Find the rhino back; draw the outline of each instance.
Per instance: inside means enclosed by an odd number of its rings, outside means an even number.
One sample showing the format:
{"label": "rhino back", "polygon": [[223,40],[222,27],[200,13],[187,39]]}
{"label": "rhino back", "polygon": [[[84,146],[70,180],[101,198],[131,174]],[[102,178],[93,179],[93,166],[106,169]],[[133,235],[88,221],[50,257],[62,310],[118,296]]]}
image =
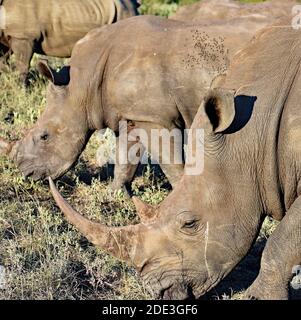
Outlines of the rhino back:
{"label": "rhino back", "polygon": [[185,126],[189,127],[204,94],[214,77],[225,69],[226,61],[223,44],[217,45],[219,39],[210,39],[209,35],[199,28],[188,25],[184,23],[151,16],[142,16],[125,20],[116,24],[90,32],[87,36],[76,45],[71,60],[71,66],[78,67],[93,78],[96,69],[101,75],[105,71],[105,80],[101,86],[103,102],[110,110],[115,109],[120,117],[133,120],[159,123],[166,127],[174,126],[181,116],[185,122]]}
{"label": "rhino back", "polygon": [[7,14],[7,22],[6,33],[13,37],[20,38],[25,38],[37,40],[42,39],[41,45],[44,53],[51,55],[62,56],[70,56],[74,44],[88,32],[92,29],[114,21],[116,14],[116,7],[113,0],[66,0],[62,1],[52,0],[5,0],[4,4]]}
{"label": "rhino back", "polygon": [[273,0],[260,3],[239,3],[238,1],[210,0],[204,0],[193,4],[181,7],[171,18],[174,19],[202,25],[219,34],[225,37],[230,49],[230,57],[251,40],[255,33],[266,26],[274,24],[278,20],[291,14],[293,6],[298,3],[294,0]]}
{"label": "rhino back", "polygon": [[183,21],[191,21],[195,23],[212,23],[214,24],[220,21],[230,21],[235,18],[241,18],[254,19],[262,22],[271,23],[273,20],[290,14],[293,6],[297,4],[297,0],[272,0],[259,3],[240,3],[237,1],[227,0],[229,1],[221,0],[203,0],[190,5],[183,6],[170,18]]}

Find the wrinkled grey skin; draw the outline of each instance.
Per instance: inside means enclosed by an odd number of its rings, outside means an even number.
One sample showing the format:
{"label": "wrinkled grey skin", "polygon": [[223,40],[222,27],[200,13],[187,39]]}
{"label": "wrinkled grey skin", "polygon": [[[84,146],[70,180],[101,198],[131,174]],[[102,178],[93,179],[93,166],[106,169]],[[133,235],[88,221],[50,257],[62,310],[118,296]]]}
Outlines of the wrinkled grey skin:
{"label": "wrinkled grey skin", "polygon": [[[181,299],[191,296],[200,297],[227,275],[248,252],[256,238],[264,218],[269,215],[281,222],[267,241],[261,260],[260,271],[257,278],[247,291],[246,297],[260,299],[287,299],[289,282],[293,275],[293,267],[301,264],[301,201],[300,197],[301,165],[301,131],[300,127],[301,113],[300,109],[301,93],[301,32],[292,29],[289,20],[282,25],[268,28],[258,33],[254,40],[234,58],[225,79],[218,84],[218,88],[210,90],[200,107],[192,125],[192,129],[205,128],[205,165],[203,174],[198,176],[189,175],[187,164],[185,174],[170,195],[158,207],[153,208],[134,199],[141,220],[140,224],[119,228],[109,228],[86,219],[74,210],[62,199],[51,181],[51,189],[57,203],[70,223],[74,225],[93,243],[116,257],[134,265],[156,296],[171,299]],[[197,135],[193,135],[192,146],[195,153]]]}
{"label": "wrinkled grey skin", "polygon": [[[31,59],[34,53],[64,58],[69,57],[76,42],[87,34],[91,30],[97,27],[115,22],[138,14],[139,3],[135,0],[66,0],[62,1],[56,0],[3,0],[2,6],[5,10],[5,25],[3,30],[0,30],[0,42],[9,48],[15,56],[17,70],[19,71],[23,80],[27,77]],[[0,61],[0,66],[4,65],[0,70],[4,70],[7,57],[3,57]]]}
{"label": "wrinkled grey skin", "polygon": [[[217,74],[225,69],[227,62],[224,44],[218,44],[220,52],[211,57],[210,51],[217,43],[203,35],[203,30],[183,23],[152,16],[142,16],[129,19],[91,31],[74,48],[69,66],[56,73],[41,62],[39,66],[40,71],[53,82],[49,86],[47,96],[47,107],[39,120],[24,138],[14,145],[11,156],[25,176],[30,176],[35,179],[41,179],[49,175],[54,179],[63,174],[77,160],[93,131],[109,127],[118,134],[119,130],[119,121],[123,120],[129,123],[128,127],[123,129],[129,132],[137,127],[149,133],[151,129],[182,129],[190,127],[199,105],[207,89]],[[183,164],[162,164],[165,153],[157,154],[150,144],[148,150],[159,163],[170,182],[174,186],[183,173]],[[116,163],[115,171],[114,189],[119,189],[126,183],[131,182],[137,167],[136,164],[123,165]],[[140,144],[147,145],[141,136]],[[173,148],[178,148],[182,152],[182,144]]]}
{"label": "wrinkled grey skin", "polygon": [[227,44],[230,51],[230,57],[250,41],[256,32],[269,25],[273,24],[278,20],[287,16],[291,16],[293,7],[298,4],[295,0],[273,0],[256,3],[241,3],[237,1],[227,0],[202,0],[189,5],[181,6],[176,13],[168,18],[202,26],[209,29],[217,35],[222,36],[229,40]]}
{"label": "wrinkled grey skin", "polygon": [[[233,0],[204,0],[180,7],[175,14],[171,15],[172,19],[191,22],[195,24],[199,23],[203,24],[214,25],[218,23],[235,23],[236,19],[240,19],[251,22],[256,22],[263,27],[264,25],[272,23],[276,19],[291,15],[293,6],[299,3],[295,0],[267,0],[263,2],[255,3],[257,2],[243,3]],[[240,31],[245,32],[244,28],[240,28]],[[252,33],[252,30],[248,31]]]}

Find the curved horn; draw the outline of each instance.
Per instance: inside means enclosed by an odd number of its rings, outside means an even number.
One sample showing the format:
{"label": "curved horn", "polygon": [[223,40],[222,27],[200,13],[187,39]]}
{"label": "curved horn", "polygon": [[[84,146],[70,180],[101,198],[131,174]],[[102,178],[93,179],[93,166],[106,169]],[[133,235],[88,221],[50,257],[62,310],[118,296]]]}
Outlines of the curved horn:
{"label": "curved horn", "polygon": [[155,207],[152,206],[144,202],[139,198],[135,196],[133,196],[132,199],[136,208],[138,216],[140,217],[141,222],[146,223],[146,222],[150,222],[152,220],[156,217],[156,212]]}
{"label": "curved horn", "polygon": [[63,198],[57,189],[52,179],[49,177],[50,188],[53,196],[58,206],[64,214],[68,221],[72,224],[92,243],[119,259],[133,264],[134,255],[138,241],[140,225],[136,225],[124,227],[108,227],[102,224],[91,221],[84,217],[71,207],[67,201]]}
{"label": "curved horn", "polygon": [[15,142],[10,142],[1,138],[0,139],[0,155],[9,155]]}

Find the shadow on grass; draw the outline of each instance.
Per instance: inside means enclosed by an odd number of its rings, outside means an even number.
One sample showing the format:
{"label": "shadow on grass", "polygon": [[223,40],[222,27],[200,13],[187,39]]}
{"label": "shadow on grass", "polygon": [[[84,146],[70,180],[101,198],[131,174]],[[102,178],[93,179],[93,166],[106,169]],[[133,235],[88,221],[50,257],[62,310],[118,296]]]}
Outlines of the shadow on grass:
{"label": "shadow on grass", "polygon": [[[94,179],[105,182],[113,181],[114,177],[114,164],[108,164],[102,167],[92,168],[88,162],[81,159],[74,169],[75,176],[78,178],[79,182],[83,183],[87,185],[91,185]],[[159,165],[155,165],[151,164],[150,167],[151,174],[155,182],[159,182],[161,188],[167,190],[171,190],[172,188],[170,184],[167,180]],[[148,165],[140,164],[135,174],[134,179],[138,177],[143,177],[145,173],[148,169]],[[61,182],[70,186],[71,187],[76,187],[76,181],[65,174],[60,180]],[[129,183],[126,187],[129,194],[132,195],[132,189]],[[141,190],[139,191],[143,192],[143,186],[141,186]]]}

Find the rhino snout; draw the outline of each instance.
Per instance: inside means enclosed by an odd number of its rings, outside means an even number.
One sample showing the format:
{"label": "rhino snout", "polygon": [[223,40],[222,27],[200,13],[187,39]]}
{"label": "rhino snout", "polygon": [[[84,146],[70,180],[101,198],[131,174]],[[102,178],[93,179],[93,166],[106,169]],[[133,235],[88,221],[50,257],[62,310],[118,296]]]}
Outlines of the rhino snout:
{"label": "rhino snout", "polygon": [[192,286],[186,283],[182,283],[177,281],[178,280],[172,281],[172,279],[166,281],[166,279],[162,279],[158,282],[159,281],[155,280],[154,283],[147,283],[147,286],[149,289],[153,294],[156,299],[167,300],[180,300],[195,299],[196,297],[194,293],[194,290]]}
{"label": "rhino snout", "polygon": [[10,157],[16,165],[25,178],[31,178],[36,181],[42,179],[46,178],[47,171],[45,167],[42,165],[36,162],[36,157],[34,156],[26,155],[24,151],[22,149],[22,145],[18,142],[17,142],[12,149],[10,155]]}
{"label": "rhino snout", "polygon": [[187,288],[178,287],[174,285],[171,285],[171,286],[165,289],[161,289],[158,295],[159,300],[160,299],[167,300],[182,300],[195,299],[195,297],[193,293],[193,289],[189,286],[185,287]]}

